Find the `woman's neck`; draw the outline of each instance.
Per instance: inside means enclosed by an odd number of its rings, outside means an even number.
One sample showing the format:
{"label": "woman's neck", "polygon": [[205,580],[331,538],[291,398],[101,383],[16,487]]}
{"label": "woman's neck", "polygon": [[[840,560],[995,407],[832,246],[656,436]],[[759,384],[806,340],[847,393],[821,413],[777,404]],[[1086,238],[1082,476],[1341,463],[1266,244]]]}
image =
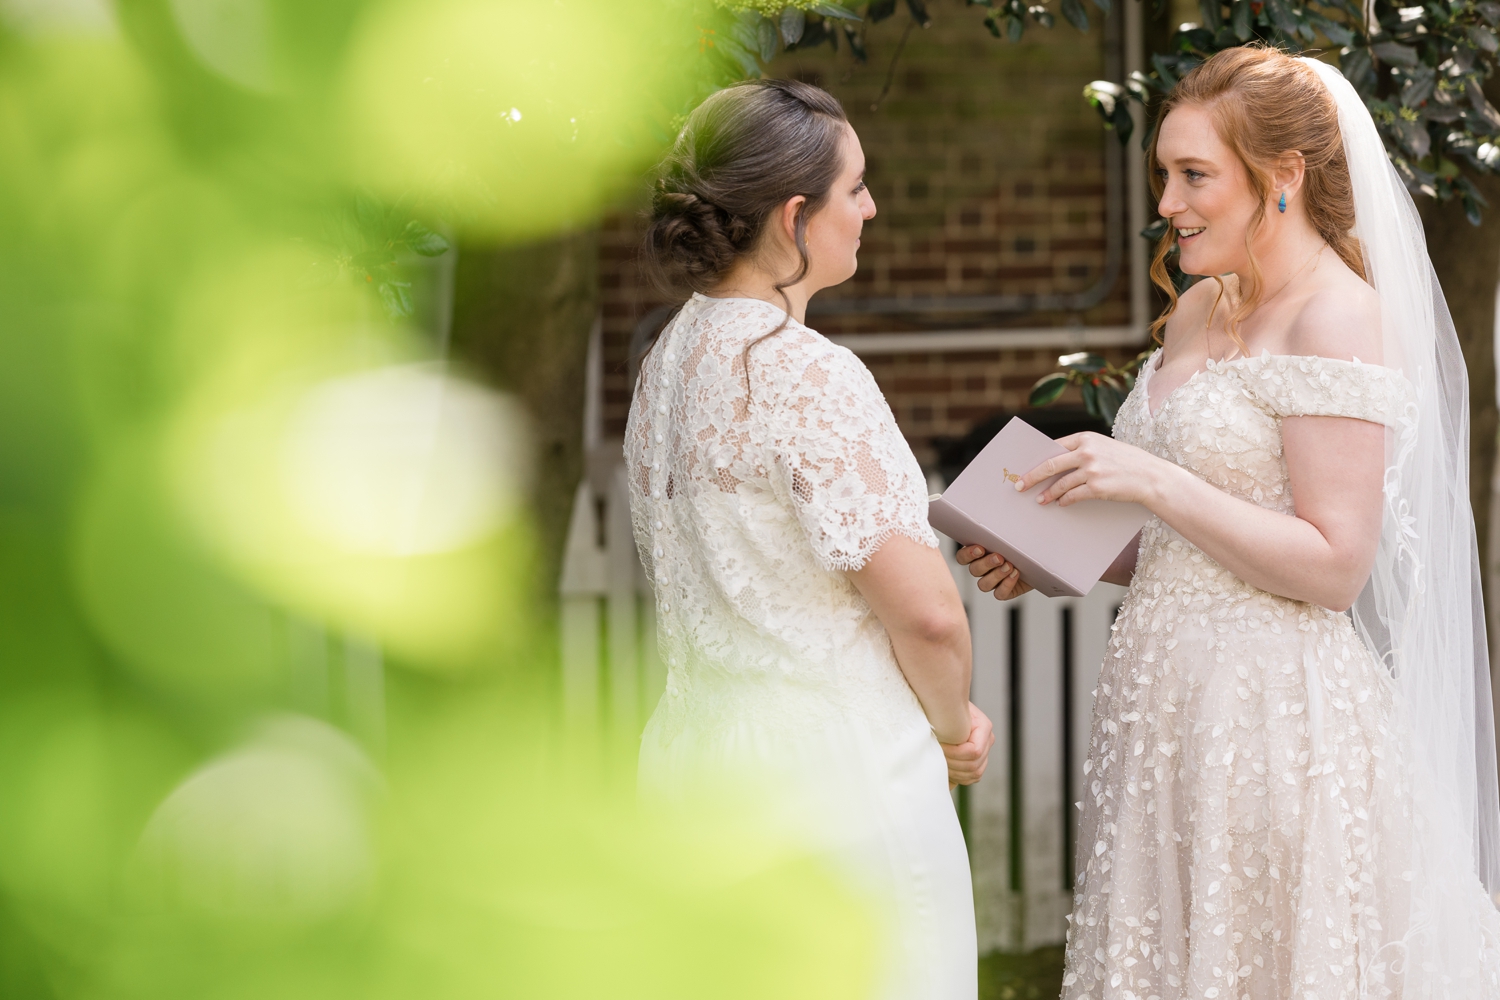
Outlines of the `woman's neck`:
{"label": "woman's neck", "polygon": [[805,322],[806,309],[809,298],[815,289],[810,290],[805,280],[778,290],[776,278],[760,267],[742,266],[731,270],[722,280],[706,293],[711,298],[749,298],[762,300],[787,311],[792,318],[800,323]]}
{"label": "woman's neck", "polygon": [[[1256,291],[1258,299],[1257,308],[1275,299],[1312,267],[1326,243],[1314,227],[1304,217],[1294,221],[1289,219],[1284,230],[1255,249],[1256,266],[1259,272],[1259,285]],[[1247,261],[1246,267],[1237,270],[1238,286],[1242,291],[1252,289],[1251,271]]]}

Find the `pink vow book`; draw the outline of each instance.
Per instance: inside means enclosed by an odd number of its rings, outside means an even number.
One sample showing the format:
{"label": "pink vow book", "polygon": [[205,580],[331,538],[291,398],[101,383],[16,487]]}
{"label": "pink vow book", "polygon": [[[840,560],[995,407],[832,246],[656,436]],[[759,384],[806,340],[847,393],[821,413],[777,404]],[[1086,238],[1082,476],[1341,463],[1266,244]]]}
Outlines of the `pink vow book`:
{"label": "pink vow book", "polygon": [[1089,500],[1063,507],[1037,504],[1036,497],[1058,477],[1054,477],[1021,494],[1014,486],[1019,477],[1049,458],[1066,453],[1066,449],[1020,418],[1012,418],[943,493],[929,498],[929,524],[963,545],[975,544],[1002,555],[1019,569],[1023,580],[1047,596],[1084,596],[1149,518],[1149,512],[1140,504]]}

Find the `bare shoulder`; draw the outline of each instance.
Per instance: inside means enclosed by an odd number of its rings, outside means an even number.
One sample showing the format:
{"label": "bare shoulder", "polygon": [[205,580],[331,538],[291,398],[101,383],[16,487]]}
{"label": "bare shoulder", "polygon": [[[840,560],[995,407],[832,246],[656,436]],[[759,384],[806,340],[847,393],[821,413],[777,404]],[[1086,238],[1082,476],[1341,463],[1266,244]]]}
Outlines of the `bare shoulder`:
{"label": "bare shoulder", "polygon": [[1224,291],[1218,281],[1211,278],[1203,278],[1180,295],[1177,305],[1162,331],[1163,348],[1170,354],[1172,345],[1184,337],[1200,331],[1209,323]]}
{"label": "bare shoulder", "polygon": [[1339,267],[1303,304],[1287,330],[1287,353],[1380,363],[1382,358],[1381,313],[1379,295],[1362,277],[1345,267]]}

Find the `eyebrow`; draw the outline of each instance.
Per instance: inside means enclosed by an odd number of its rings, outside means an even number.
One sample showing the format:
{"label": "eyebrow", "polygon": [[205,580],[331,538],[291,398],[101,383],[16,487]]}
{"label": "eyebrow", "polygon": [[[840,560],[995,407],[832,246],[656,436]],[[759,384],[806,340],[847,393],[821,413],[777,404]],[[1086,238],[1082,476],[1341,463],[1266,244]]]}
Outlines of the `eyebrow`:
{"label": "eyebrow", "polygon": [[1197,165],[1212,166],[1211,161],[1195,157],[1184,157],[1172,161],[1172,164],[1177,166],[1186,165]]}

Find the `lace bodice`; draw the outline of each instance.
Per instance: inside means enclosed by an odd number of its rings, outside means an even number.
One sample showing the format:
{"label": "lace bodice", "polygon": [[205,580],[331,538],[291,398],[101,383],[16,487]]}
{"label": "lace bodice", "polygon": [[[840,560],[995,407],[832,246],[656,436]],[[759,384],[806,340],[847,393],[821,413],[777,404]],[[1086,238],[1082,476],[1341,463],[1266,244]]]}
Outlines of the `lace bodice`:
{"label": "lace bodice", "polygon": [[[1064,993],[1068,1000],[1115,998],[1371,998],[1401,995],[1400,970],[1433,965],[1436,945],[1420,936],[1410,900],[1427,879],[1408,763],[1411,740],[1392,679],[1361,642],[1348,616],[1255,589],[1153,516],[1143,529],[1135,574],[1118,617],[1098,683],[1085,783]],[[1353,417],[1397,427],[1415,417],[1412,388],[1399,371],[1319,357],[1264,356],[1209,365],[1149,410],[1154,355],[1116,417],[1114,436],[1180,465],[1233,496],[1288,514],[1295,509],[1282,449],[1281,419],[1304,415]],[[1500,921],[1476,879],[1436,892],[1472,915],[1473,941],[1444,943],[1445,997],[1500,996]]]}
{"label": "lace bodice", "polygon": [[803,726],[830,712],[857,711],[890,728],[926,724],[890,650],[888,637],[842,570],[859,568],[893,532],[936,546],[927,522],[925,480],[870,373],[853,354],[794,321],[759,343],[784,320],[783,311],[759,300],[693,296],[644,360],[628,422],[626,444],[635,539],[656,592],[659,642],[668,670],[667,690],[653,722],[655,739],[668,739],[683,727],[710,728],[750,717],[770,725]]}
{"label": "lace bodice", "polygon": [[1138,386],[1117,416],[1113,436],[1172,461],[1234,496],[1287,514],[1294,511],[1283,461],[1280,418],[1301,415],[1347,416],[1393,426],[1406,416],[1412,403],[1409,384],[1399,372],[1379,366],[1317,357],[1263,356],[1209,364],[1159,402],[1158,413],[1150,413],[1148,386],[1160,352],[1145,363]]}

